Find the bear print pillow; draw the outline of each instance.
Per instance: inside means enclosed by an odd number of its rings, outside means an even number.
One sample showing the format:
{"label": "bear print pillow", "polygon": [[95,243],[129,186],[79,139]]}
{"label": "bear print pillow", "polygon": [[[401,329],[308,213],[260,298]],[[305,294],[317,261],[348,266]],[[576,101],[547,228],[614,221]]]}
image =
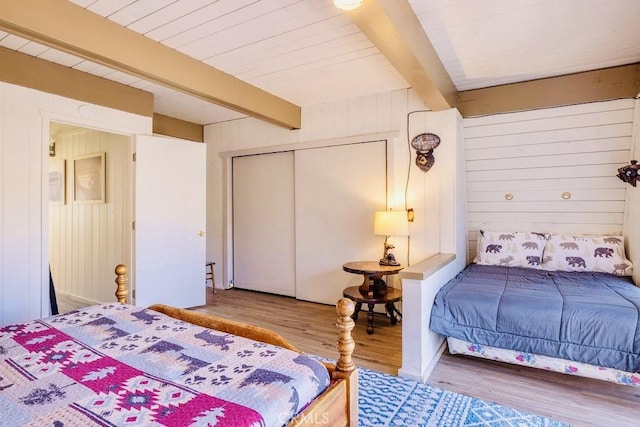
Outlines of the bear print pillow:
{"label": "bear print pillow", "polygon": [[503,232],[497,231],[479,230],[478,249],[478,253],[475,261],[477,264],[486,265],[495,265],[511,267],[524,267],[537,269],[541,268],[542,256],[546,241],[548,235],[543,233],[527,232]]}
{"label": "bear print pillow", "polygon": [[543,256],[543,268],[547,270],[570,271],[579,271],[602,272],[624,276],[632,274],[632,264],[626,257],[624,247],[624,236],[583,236],[557,235],[553,234],[548,238]]}

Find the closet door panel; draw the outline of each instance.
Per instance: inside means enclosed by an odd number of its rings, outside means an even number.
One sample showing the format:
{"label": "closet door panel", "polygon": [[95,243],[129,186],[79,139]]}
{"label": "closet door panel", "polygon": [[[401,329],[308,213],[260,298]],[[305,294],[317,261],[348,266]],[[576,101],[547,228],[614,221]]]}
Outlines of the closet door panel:
{"label": "closet door panel", "polygon": [[375,210],[384,210],[386,206],[386,141],[364,143],[295,151],[296,298],[305,300],[329,304],[334,304],[342,295],[342,289],[356,277],[342,270],[342,264],[351,261],[376,260],[380,258],[382,251],[382,239],[373,235],[373,219]]}
{"label": "closet door panel", "polygon": [[293,152],[277,153],[233,158],[233,232],[234,286],[240,288],[290,296],[295,296],[294,180]]}

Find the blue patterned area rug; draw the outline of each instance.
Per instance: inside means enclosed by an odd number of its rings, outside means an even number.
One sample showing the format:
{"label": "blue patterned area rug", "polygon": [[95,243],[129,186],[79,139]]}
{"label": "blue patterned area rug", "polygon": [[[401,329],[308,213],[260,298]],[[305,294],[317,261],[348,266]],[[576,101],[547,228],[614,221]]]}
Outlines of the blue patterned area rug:
{"label": "blue patterned area rug", "polygon": [[456,393],[440,389],[433,386],[359,367],[359,426],[440,426],[444,427],[461,426],[521,427],[536,426],[560,427],[568,425],[544,417],[523,412]]}

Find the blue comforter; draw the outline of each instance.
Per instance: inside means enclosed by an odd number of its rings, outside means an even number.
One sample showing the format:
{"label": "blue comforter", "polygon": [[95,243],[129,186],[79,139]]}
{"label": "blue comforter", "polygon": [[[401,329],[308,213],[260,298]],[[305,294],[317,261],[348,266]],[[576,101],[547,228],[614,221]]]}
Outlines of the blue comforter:
{"label": "blue comforter", "polygon": [[479,344],[549,356],[640,373],[640,288],[636,287],[630,277],[621,277],[603,273],[561,272],[510,267],[488,266],[472,264],[460,273],[438,292],[431,314],[430,328],[440,334]]}

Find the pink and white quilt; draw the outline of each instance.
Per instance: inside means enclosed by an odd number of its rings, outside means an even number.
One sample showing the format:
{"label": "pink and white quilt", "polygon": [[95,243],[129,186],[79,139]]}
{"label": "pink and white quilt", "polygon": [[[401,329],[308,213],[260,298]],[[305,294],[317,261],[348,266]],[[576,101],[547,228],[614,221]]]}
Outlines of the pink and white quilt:
{"label": "pink and white quilt", "polygon": [[128,426],[278,426],[286,423],[329,386],[330,380],[326,368],[316,360],[292,351],[240,337],[192,325],[157,312],[129,305],[104,304],[65,314],[0,328],[0,426]]}

